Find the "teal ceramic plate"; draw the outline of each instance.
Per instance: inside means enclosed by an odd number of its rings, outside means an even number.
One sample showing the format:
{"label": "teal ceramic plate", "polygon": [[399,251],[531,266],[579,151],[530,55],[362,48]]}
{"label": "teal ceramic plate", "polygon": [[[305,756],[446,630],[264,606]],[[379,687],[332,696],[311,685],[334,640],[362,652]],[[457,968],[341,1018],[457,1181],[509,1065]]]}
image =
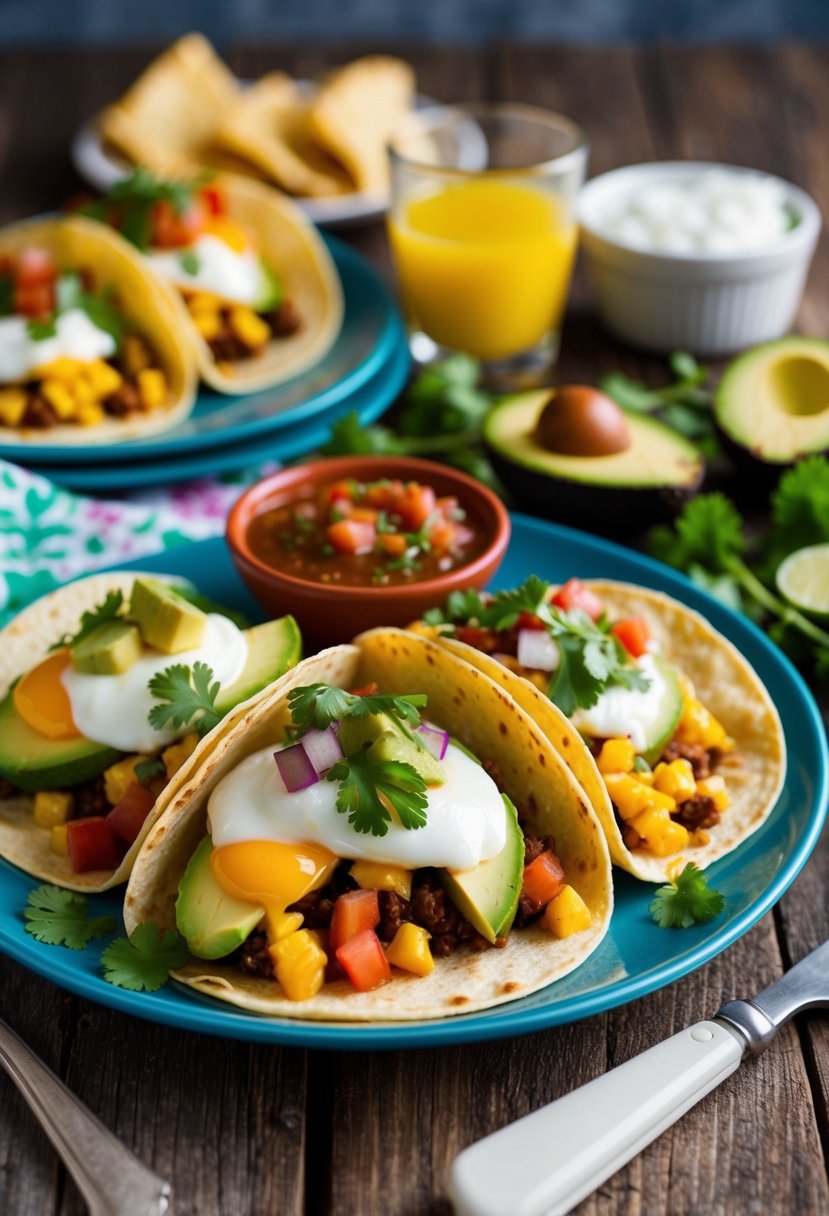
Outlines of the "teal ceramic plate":
{"label": "teal ceramic plate", "polygon": [[[827,744],[816,705],[798,674],[761,632],[664,567],[616,545],[558,526],[516,515],[509,553],[497,577],[498,586],[512,586],[534,572],[556,581],[572,576],[624,579],[664,590],[705,614],[745,654],[763,678],[782,716],[790,765],[783,794],[765,825],[737,850],[710,868],[711,881],[726,897],[726,910],[712,922],[683,931],[658,929],[648,912],[654,888],[617,873],[615,908],[609,935],[585,964],[564,979],[528,997],[490,1011],[413,1024],[341,1025],[263,1018],[242,1013],[171,985],[155,994],[136,994],[108,985],[99,973],[100,942],[80,952],[40,944],[23,931],[21,910],[34,881],[5,863],[0,871],[0,949],[56,983],[90,999],[145,1018],[202,1032],[257,1041],[335,1049],[373,1049],[432,1046],[516,1035],[591,1016],[652,992],[696,969],[730,945],[772,907],[796,877],[816,843],[827,813]],[[205,593],[254,614],[255,608],[239,581],[221,540],[198,543],[140,563],[146,568],[175,572],[192,578]],[[118,912],[117,896],[93,897],[95,912]]]}
{"label": "teal ceramic plate", "polygon": [[345,314],[342,329],[331,351],[308,371],[272,389],[246,396],[224,396],[202,386],[192,414],[176,428],[137,442],[69,447],[50,444],[46,430],[43,444],[0,445],[0,456],[22,463],[73,465],[122,464],[135,460],[175,457],[273,434],[285,428],[312,421],[322,412],[346,399],[369,381],[392,357],[404,338],[397,309],[386,287],[369,263],[346,245],[326,237],[342,282],[345,299]]}

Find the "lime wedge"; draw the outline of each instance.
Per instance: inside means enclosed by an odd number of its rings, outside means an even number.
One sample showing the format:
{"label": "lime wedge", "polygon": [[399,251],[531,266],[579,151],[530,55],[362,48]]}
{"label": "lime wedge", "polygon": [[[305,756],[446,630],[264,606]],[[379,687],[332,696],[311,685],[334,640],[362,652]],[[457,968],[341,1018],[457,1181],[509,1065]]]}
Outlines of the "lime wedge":
{"label": "lime wedge", "polygon": [[802,611],[821,617],[829,617],[829,542],[802,548],[789,555],[777,569],[775,580],[781,595],[790,603]]}

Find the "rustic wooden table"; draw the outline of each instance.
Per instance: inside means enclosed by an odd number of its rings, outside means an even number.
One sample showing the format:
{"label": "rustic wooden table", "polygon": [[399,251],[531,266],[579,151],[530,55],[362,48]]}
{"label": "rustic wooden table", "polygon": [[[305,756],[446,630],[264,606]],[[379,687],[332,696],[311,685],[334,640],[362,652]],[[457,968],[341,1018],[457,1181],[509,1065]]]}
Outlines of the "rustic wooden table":
{"label": "rustic wooden table", "polygon": [[[517,1039],[449,1049],[378,1054],[318,1053],[217,1040],[130,1019],[67,994],[0,957],[0,1012],[114,1131],[175,1187],[178,1216],[297,1216],[301,1213],[383,1216],[447,1213],[446,1186],[450,1162],[462,1147],[599,1074],[736,996],[752,994],[829,935],[829,841],[823,840],[795,885],[770,915],[720,957],[678,983],[624,1008],[573,1025]],[[480,50],[402,49],[416,65],[421,91],[444,100],[511,99],[563,110],[583,123],[590,135],[592,173],[630,162],[679,157],[730,161],[777,172],[808,189],[829,215],[829,51],[793,46],[776,49],[569,49],[542,47]],[[829,1024],[817,1015],[800,1017],[783,1031],[767,1054],[749,1063],[580,1207],[580,1216],[829,1213]],[[80,122],[128,85],[154,48],[142,51],[0,54],[0,223],[50,207],[79,187],[68,165],[68,140]],[[4,1077],[0,1082],[0,1211],[6,1216],[80,1213],[84,1205],[22,1102]],[[664,367],[614,345],[589,316],[585,281],[579,276],[564,336],[561,379],[590,380],[612,366],[657,380]],[[241,76],[280,66],[304,77],[374,47],[339,45],[330,49],[257,47],[229,56]],[[798,323],[803,333],[829,335],[829,249],[823,241]],[[352,243],[381,265],[387,265],[382,228],[374,226],[350,234]]]}

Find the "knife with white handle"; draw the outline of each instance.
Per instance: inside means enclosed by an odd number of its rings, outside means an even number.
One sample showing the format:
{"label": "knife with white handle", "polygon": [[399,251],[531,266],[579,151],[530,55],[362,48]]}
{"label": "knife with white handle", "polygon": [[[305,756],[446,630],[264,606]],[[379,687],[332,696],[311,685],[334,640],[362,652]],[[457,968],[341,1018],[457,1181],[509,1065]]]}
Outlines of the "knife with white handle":
{"label": "knife with white handle", "polygon": [[768,1047],[780,1027],[799,1010],[829,1005],[829,945],[826,941],[753,999],[728,1001],[711,1020],[696,1023],[586,1085],[470,1146],[456,1157],[451,1173],[450,1194],[457,1216],[562,1216],[636,1155],[738,1067],[745,1054],[758,1054]]}

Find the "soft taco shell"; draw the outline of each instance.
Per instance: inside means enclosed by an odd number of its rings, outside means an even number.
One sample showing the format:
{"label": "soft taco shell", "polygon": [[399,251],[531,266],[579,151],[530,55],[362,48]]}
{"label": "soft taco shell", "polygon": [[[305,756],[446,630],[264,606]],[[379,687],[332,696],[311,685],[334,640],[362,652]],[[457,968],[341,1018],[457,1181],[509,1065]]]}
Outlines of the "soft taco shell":
{"label": "soft taco shell", "polygon": [[[49,833],[37,825],[33,818],[34,795],[24,792],[0,801],[0,856],[35,877],[69,889],[85,892],[102,891],[122,883],[127,879],[142,842],[177,790],[206,758],[214,742],[220,740],[254,697],[229,712],[209,735],[202,739],[192,754],[163,790],[150,813],[138,838],[128,851],[115,871],[90,871],[75,874],[67,857],[56,855],[49,849]],[[76,630],[82,613],[103,602],[108,592],[120,589],[127,598],[136,577],[135,573],[117,571],[89,576],[47,594],[23,610],[0,634],[0,699],[5,697],[13,681],[42,659],[50,645],[66,633]],[[154,578],[167,582],[182,582],[163,574],[152,574]]]}
{"label": "soft taco shell", "polygon": [[345,981],[329,984],[313,999],[297,1003],[284,998],[274,981],[246,976],[234,964],[193,959],[173,975],[184,984],[247,1010],[269,1015],[342,1022],[438,1018],[485,1008],[524,996],[564,976],[587,958],[605,935],[613,906],[609,856],[595,813],[555,752],[516,702],[484,675],[435,644],[399,629],[377,629],[358,637],[355,645],[334,647],[302,662],[265,698],[250,706],[173,798],[145,841],[127,888],[124,915],[128,932],[145,920],[173,928],[177,887],[188,861],[207,829],[206,803],[217,782],[248,755],[279,739],[290,720],[286,696],[291,687],[323,681],[348,688],[376,680],[383,691],[394,693],[424,691],[429,697],[427,715],[475,752],[498,763],[508,792],[538,830],[552,833],[567,876],[594,914],[591,928],[560,941],[536,926],[511,934],[506,948],[475,953],[463,950],[438,961],[430,976],[417,977],[396,973],[394,981],[370,993],[358,993]]}
{"label": "soft taco shell", "polygon": [[179,302],[165,284],[161,285],[132,246],[109,227],[89,218],[77,217],[26,220],[0,230],[0,256],[13,254],[30,245],[48,250],[60,271],[89,267],[94,275],[96,291],[112,286],[126,321],[150,344],[168,383],[168,401],[164,406],[122,419],[108,418],[92,426],[62,424],[47,429],[0,427],[0,442],[7,445],[48,444],[72,445],[109,444],[143,437],[172,428],[188,416],[194,403],[197,379],[195,361],[181,327]]}
{"label": "soft taco shell", "polygon": [[591,753],[573,725],[537,686],[503,666],[490,656],[454,639],[440,639],[440,644],[501,684],[533,719],[565,761],[596,810],[606,836],[613,862],[645,882],[665,882],[680,856],[703,869],[738,846],[762,824],[776,804],[786,773],[785,741],[780,717],[760,677],[733,645],[698,614],[665,594],[622,583],[585,581],[602,600],[612,618],[643,615],[663,653],[691,679],[697,695],[735,741],[735,754],[742,759],[741,765],[722,769],[732,802],[719,823],[708,830],[710,842],[661,859],[645,851],[631,852],[624,844],[605,785]]}
{"label": "soft taco shell", "polygon": [[301,320],[301,327],[296,334],[270,341],[259,355],[234,363],[218,364],[182,304],[182,312],[196,352],[200,374],[213,388],[225,393],[250,393],[274,386],[302,372],[320,360],[334,343],[342,324],[344,306],[342,288],[333,260],[317,231],[296,205],[266,186],[234,175],[227,175],[215,179],[225,193],[231,217],[255,233],[261,253],[282,282],[285,298],[294,304]]}

